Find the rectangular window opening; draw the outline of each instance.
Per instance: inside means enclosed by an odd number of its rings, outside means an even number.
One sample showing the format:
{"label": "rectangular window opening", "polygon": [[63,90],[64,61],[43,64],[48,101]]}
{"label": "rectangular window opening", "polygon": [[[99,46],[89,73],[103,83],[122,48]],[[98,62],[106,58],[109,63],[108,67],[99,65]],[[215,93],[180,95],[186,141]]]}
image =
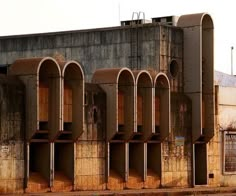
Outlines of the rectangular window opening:
{"label": "rectangular window opening", "polygon": [[236,132],[234,133],[230,132],[226,132],[228,133],[225,133],[224,144],[224,171],[227,172],[232,173],[236,172]]}

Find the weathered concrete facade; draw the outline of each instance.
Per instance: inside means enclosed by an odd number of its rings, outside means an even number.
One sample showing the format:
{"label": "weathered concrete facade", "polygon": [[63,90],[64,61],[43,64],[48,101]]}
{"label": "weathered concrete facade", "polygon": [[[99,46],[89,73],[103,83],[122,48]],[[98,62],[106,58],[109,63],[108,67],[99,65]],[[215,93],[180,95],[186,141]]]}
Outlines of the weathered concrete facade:
{"label": "weathered concrete facade", "polygon": [[[102,190],[109,189],[114,190],[171,187],[190,187],[198,185],[208,186],[232,185],[227,177],[222,174],[220,142],[222,137],[217,126],[219,110],[215,113],[214,65],[213,58],[214,54],[213,45],[214,32],[212,18],[207,14],[201,14],[181,16],[176,27],[155,22],[148,24],[137,24],[111,28],[32,35],[0,37],[0,65],[8,67],[8,77],[15,75],[22,81],[25,87],[25,110],[21,110],[20,119],[25,119],[25,126],[21,130],[24,136],[19,139],[22,169],[21,179],[22,183],[18,189],[8,190],[3,184],[1,192],[32,192],[86,190]],[[13,179],[10,174],[4,173],[0,181]],[[4,142],[1,138],[2,154],[4,151]],[[40,154],[44,157],[43,161],[34,154]],[[0,111],[5,111],[3,105]]]}
{"label": "weathered concrete facade", "polygon": [[25,91],[23,83],[15,77],[7,77],[4,75],[0,75],[0,96],[1,102],[0,134],[1,138],[0,143],[0,193],[23,193],[24,175],[25,175],[24,170],[24,132],[25,128],[24,121],[24,95]]}
{"label": "weathered concrete facade", "polygon": [[235,174],[233,170],[234,168],[233,166],[235,162],[235,156],[234,152],[235,146],[234,147],[235,123],[235,108],[236,104],[234,98],[236,92],[235,85],[236,80],[234,76],[229,75],[218,72],[215,73],[216,78],[215,82],[216,96],[216,116],[217,124],[219,131],[217,135],[218,141],[218,145],[215,149],[214,147],[215,153],[219,150],[219,155],[220,169],[219,174],[220,178],[220,182],[219,182],[221,186],[235,186]]}
{"label": "weathered concrete facade", "polygon": [[[90,81],[91,78],[96,69],[101,68],[128,67],[135,69],[154,69],[154,70],[167,72],[170,61],[174,58],[178,62],[180,70],[182,66],[182,49],[183,36],[182,31],[180,28],[156,24],[144,25],[146,26],[124,27],[117,27],[106,29],[99,29],[84,31],[64,32],[60,33],[23,36],[6,37],[0,38],[0,65],[11,65],[16,59],[23,58],[41,57],[50,56],[54,57],[58,56],[62,56],[67,60],[76,60],[82,65],[86,76],[86,81]],[[181,79],[181,73],[177,76]]]}

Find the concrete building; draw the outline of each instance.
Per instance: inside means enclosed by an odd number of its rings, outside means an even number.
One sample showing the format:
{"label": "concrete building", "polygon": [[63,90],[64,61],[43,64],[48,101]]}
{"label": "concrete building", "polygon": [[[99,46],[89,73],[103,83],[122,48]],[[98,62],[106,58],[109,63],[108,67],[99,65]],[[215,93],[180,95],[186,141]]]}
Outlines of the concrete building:
{"label": "concrete building", "polygon": [[42,34],[0,37],[0,71],[6,75],[1,76],[1,110],[0,193],[38,192],[82,190],[115,190],[172,187],[218,186],[234,186],[233,180],[236,169],[233,149],[235,148],[233,131],[234,125],[228,119],[233,120],[235,102],[232,97],[224,98],[221,93],[234,92],[231,87],[214,86],[214,26],[211,16],[205,13],[176,17],[153,18],[149,24],[142,20],[123,21],[119,27]]}

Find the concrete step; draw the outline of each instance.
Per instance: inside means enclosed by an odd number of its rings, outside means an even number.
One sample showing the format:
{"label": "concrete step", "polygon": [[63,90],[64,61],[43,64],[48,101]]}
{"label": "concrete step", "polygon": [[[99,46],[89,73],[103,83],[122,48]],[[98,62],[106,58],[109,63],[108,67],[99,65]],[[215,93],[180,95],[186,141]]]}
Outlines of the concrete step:
{"label": "concrete step", "polygon": [[42,177],[40,173],[36,172],[30,172],[29,178],[26,190],[24,190],[28,193],[42,192],[46,192],[50,191],[50,188],[49,188],[47,180]]}
{"label": "concrete step", "polygon": [[64,173],[63,175],[63,172],[56,171],[55,173],[53,186],[52,191],[59,192],[64,192],[71,191],[73,189],[72,182]]}

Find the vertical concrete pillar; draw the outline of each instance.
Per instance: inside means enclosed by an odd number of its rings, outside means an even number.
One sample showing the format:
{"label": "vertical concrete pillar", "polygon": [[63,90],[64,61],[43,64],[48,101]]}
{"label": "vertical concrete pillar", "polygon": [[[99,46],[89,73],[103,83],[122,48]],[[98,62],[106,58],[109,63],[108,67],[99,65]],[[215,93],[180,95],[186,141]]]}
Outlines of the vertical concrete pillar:
{"label": "vertical concrete pillar", "polygon": [[24,108],[25,101],[24,99],[25,89],[23,84],[17,77],[0,74],[0,194],[12,194],[10,195],[22,194],[24,190],[24,175],[25,171],[24,166],[26,154],[24,150],[24,133],[25,129]]}
{"label": "vertical concrete pillar", "polygon": [[17,75],[22,80],[25,85],[26,89],[26,140],[29,142],[27,150],[28,157],[27,159],[26,178],[28,179],[26,185],[26,192],[47,192],[52,183],[52,174],[53,170],[51,162],[52,162],[52,149],[49,140],[53,140],[61,129],[61,110],[60,106],[61,100],[61,76],[60,67],[54,59],[49,57],[43,58],[20,59],[14,62],[8,72],[12,75]]}
{"label": "vertical concrete pillar", "polygon": [[96,70],[92,78],[92,82],[98,84],[106,92],[107,98],[107,141],[114,140],[127,140],[131,138],[134,132],[135,128],[134,124],[135,106],[134,98],[135,94],[134,86],[135,84],[133,73],[127,68],[116,68],[112,69],[100,69]]}
{"label": "vertical concrete pillar", "polygon": [[135,96],[135,82],[133,74],[130,69],[126,68],[115,68],[113,69],[102,69],[96,70],[93,76],[92,82],[98,84],[106,92],[107,98],[107,124],[106,128],[107,132],[106,137],[107,142],[109,142],[109,146],[108,153],[109,151],[108,170],[108,180],[107,189],[124,189],[124,181],[128,181],[128,162],[129,156],[128,145],[127,140],[131,139],[135,131],[135,100],[134,102]]}
{"label": "vertical concrete pillar", "polygon": [[152,113],[153,107],[153,98],[152,94],[153,88],[153,83],[152,78],[149,72],[144,70],[140,71],[133,71],[135,78],[135,100],[134,98],[135,106],[135,116],[134,114],[135,127],[133,135],[129,141],[129,149],[128,154],[129,158],[128,167],[129,167],[128,180],[126,183],[127,188],[135,189],[139,189],[143,188],[144,184],[145,172],[146,153],[145,148],[144,141],[147,140],[152,133],[153,123],[152,119],[153,111]]}
{"label": "vertical concrete pillar", "polygon": [[61,74],[59,66],[54,59],[49,57],[39,58],[24,59],[16,60],[11,66],[9,72],[10,75],[16,75],[22,80],[25,85],[26,89],[26,139],[31,141],[39,139],[49,139],[53,140],[60,129],[61,131],[61,112],[60,108],[61,98]]}
{"label": "vertical concrete pillar", "polygon": [[75,162],[74,143],[82,133],[84,128],[84,74],[82,69],[80,65],[75,61],[69,61],[67,62],[59,62],[61,70],[62,76],[62,80],[61,91],[62,95],[61,102],[61,130],[57,134],[54,140],[54,152],[53,163],[54,167],[53,184],[52,191],[72,191],[74,182]]}
{"label": "vertical concrete pillar", "polygon": [[106,189],[107,175],[108,171],[107,156],[107,150],[105,136],[106,138],[106,95],[102,89],[96,84],[86,83],[85,86],[85,126],[85,130],[78,139],[79,140],[75,143],[75,147],[76,152],[75,157],[75,171],[74,190],[102,190]]}
{"label": "vertical concrete pillar", "polygon": [[152,131],[149,135],[146,145],[146,173],[144,185],[145,188],[156,188],[160,187],[162,174],[162,144],[163,140],[169,136],[170,130],[170,86],[168,78],[164,73],[160,73],[156,74],[151,72],[153,79],[153,94],[152,92],[153,100],[153,127]]}
{"label": "vertical concrete pillar", "polygon": [[147,140],[152,133],[153,131],[153,117],[152,119],[153,113],[153,93],[152,95],[153,87],[153,82],[152,77],[149,72],[143,70],[141,71],[135,71],[133,72],[135,77],[135,112],[135,119],[136,125],[134,133],[135,137],[131,138],[133,139],[137,139],[139,138],[143,140]]}
{"label": "vertical concrete pillar", "polygon": [[[213,21],[210,15],[206,13],[200,13],[198,14],[184,15],[179,18],[177,25],[183,28],[184,34],[184,77],[185,81],[184,90],[187,95],[191,98],[192,102],[192,139],[195,149],[193,152],[193,160],[195,160],[196,164],[204,164],[204,170],[199,173],[199,167],[195,166],[193,169],[193,182],[197,184],[207,184],[207,165],[207,153],[204,153],[206,144],[214,136],[215,130],[215,116],[214,71],[214,26]],[[198,161],[197,157],[201,157],[201,162],[197,162]],[[199,152],[204,154],[200,156]]]}
{"label": "vertical concrete pillar", "polygon": [[[208,141],[213,137],[214,133],[214,65],[214,28],[213,21],[210,15],[206,13],[198,13],[200,14],[185,15],[181,16],[178,21],[178,26],[183,28],[184,32],[184,73],[185,83],[184,90],[187,95],[192,99],[192,111],[193,109],[192,122],[193,127],[192,130],[192,137],[193,141],[202,140]],[[204,110],[204,105],[207,105],[207,110]],[[194,47],[194,51],[191,49]],[[203,111],[205,112],[203,116]]]}

